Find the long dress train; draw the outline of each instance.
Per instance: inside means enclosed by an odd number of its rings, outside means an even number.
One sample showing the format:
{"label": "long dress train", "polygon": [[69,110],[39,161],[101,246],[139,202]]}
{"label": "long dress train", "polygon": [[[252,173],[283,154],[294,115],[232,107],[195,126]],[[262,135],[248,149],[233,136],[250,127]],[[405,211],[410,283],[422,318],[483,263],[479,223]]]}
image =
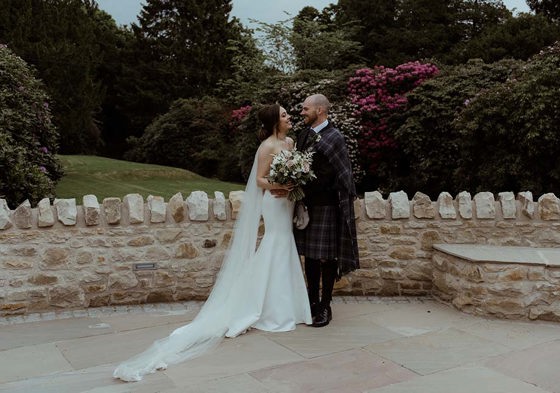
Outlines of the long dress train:
{"label": "long dress train", "polygon": [[[140,381],[144,375],[200,355],[217,346],[224,337],[234,337],[245,332],[251,327],[266,331],[277,332],[293,330],[298,323],[312,323],[307,293],[300,262],[292,232],[293,203],[284,198],[276,198],[256,186],[257,153],[244,195],[243,205],[236,223],[231,245],[210,295],[198,314],[192,322],[175,330],[166,338],[156,341],[145,351],[120,364],[113,373],[114,377],[126,381]],[[258,229],[262,214],[266,230],[257,249],[256,248]]]}

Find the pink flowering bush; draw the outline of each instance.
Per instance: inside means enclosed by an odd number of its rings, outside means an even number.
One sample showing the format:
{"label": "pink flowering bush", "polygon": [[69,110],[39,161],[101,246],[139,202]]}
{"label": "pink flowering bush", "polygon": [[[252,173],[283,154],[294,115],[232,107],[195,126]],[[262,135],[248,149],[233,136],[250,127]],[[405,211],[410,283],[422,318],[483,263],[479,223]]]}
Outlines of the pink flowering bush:
{"label": "pink flowering bush", "polygon": [[[394,126],[390,121],[392,115],[406,111],[408,104],[406,94],[440,71],[435,65],[412,62],[394,68],[380,67],[359,69],[351,75],[347,72],[330,73],[322,71],[316,74],[312,72],[300,73],[290,79],[284,78],[278,81],[277,88],[271,89],[270,102],[279,101],[293,117],[295,135],[304,127],[300,118],[301,104],[307,96],[319,92],[326,94],[332,105],[329,114],[330,120],[338,127],[345,138],[352,165],[354,180],[361,188],[371,188],[371,184],[365,184],[365,179],[374,175],[384,176],[389,170],[398,148],[392,135]],[[254,108],[244,106],[232,111],[230,124],[241,142],[238,151],[253,150],[257,147],[254,136],[259,126]],[[243,167],[248,167],[243,162],[252,163],[252,156],[246,153],[240,161]]]}
{"label": "pink flowering bush", "polygon": [[241,123],[249,114],[251,112],[252,106],[250,105],[244,105],[246,106],[241,106],[240,108],[232,110],[232,111],[229,124],[232,129],[233,130],[237,130],[236,129]]}
{"label": "pink flowering bush", "polygon": [[354,76],[348,80],[348,93],[351,103],[355,105],[355,113],[360,125],[358,138],[360,154],[369,176],[380,175],[379,170],[388,165],[398,146],[392,136],[393,128],[390,118],[395,114],[404,112],[407,108],[408,102],[406,94],[440,71],[434,64],[415,62],[402,64],[394,68],[379,66],[372,68],[363,68],[356,71]]}
{"label": "pink flowering bush", "polygon": [[[319,92],[323,93],[328,97],[332,104],[329,114],[329,118],[337,127],[345,138],[352,166],[355,183],[360,183],[363,178],[364,172],[361,166],[358,145],[358,136],[360,129],[359,118],[355,115],[356,106],[349,101],[346,90],[346,82],[349,75],[345,72],[327,72],[322,71],[315,73],[311,71],[297,75],[290,79],[284,78],[278,81],[277,88],[272,88],[268,102],[278,101],[290,113],[294,127],[291,136],[295,139],[298,133],[305,127],[300,116],[301,105],[307,96]],[[252,107],[241,107],[232,111],[230,123],[234,134],[237,139],[237,143],[242,174],[247,175],[252,163],[254,152],[258,146],[258,141],[255,136],[260,126],[255,114],[259,111]]]}

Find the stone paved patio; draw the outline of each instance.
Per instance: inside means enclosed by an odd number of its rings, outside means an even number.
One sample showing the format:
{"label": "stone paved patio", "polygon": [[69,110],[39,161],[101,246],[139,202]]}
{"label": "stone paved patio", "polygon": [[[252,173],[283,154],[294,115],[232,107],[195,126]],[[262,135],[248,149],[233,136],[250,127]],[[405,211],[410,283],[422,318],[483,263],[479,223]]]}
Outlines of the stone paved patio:
{"label": "stone paved patio", "polygon": [[112,371],[118,362],[144,349],[154,340],[165,336],[194,317],[200,304],[193,302],[127,307],[110,307],[69,312],[40,314],[0,319],[0,392],[24,393],[194,393],[227,392],[256,393],[304,392],[371,393],[560,393],[560,324],[554,323],[486,319],[461,313],[430,298],[337,297],[333,306],[334,319],[328,327],[317,329],[301,325],[294,332],[270,334],[253,330],[241,337],[225,340],[218,349],[201,357],[148,376],[139,383],[124,383],[112,378]]}

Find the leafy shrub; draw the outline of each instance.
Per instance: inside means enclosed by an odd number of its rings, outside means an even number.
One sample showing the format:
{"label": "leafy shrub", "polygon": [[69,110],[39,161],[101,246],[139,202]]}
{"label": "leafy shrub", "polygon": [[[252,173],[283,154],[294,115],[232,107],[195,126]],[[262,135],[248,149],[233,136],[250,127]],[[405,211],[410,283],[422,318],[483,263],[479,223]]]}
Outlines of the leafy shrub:
{"label": "leafy shrub", "polygon": [[524,66],[517,69],[506,82],[497,85],[482,92],[471,100],[454,122],[454,127],[461,137],[462,145],[461,159],[454,175],[459,187],[473,190],[508,191],[518,192],[528,190],[536,194],[551,192],[558,194],[560,190],[560,135],[558,127],[560,123],[560,43],[556,43],[531,59]]}
{"label": "leafy shrub", "polygon": [[57,143],[58,133],[51,120],[51,115],[48,104],[48,98],[43,89],[42,85],[35,77],[29,66],[4,45],[0,45],[0,197],[5,198],[11,206],[16,206],[28,198],[33,205],[44,197],[53,197],[55,184],[62,176],[61,166],[55,156],[58,147]]}
{"label": "leafy shrub", "polygon": [[236,156],[231,154],[234,141],[229,127],[230,113],[218,99],[209,97],[205,97],[198,99],[180,99],[174,102],[168,112],[155,119],[146,129],[141,138],[129,138],[128,142],[133,146],[126,158],[131,160],[183,168],[208,177],[217,177],[223,180],[240,180],[240,175],[237,163]]}
{"label": "leafy shrub", "polygon": [[456,176],[462,163],[461,158],[465,153],[466,143],[470,143],[472,136],[464,133],[460,124],[454,124],[455,120],[470,103],[486,91],[504,83],[516,68],[520,67],[523,63],[518,61],[506,60],[491,64],[486,64],[479,60],[474,60],[464,65],[443,69],[439,75],[425,82],[407,95],[409,107],[407,111],[399,115],[394,121],[401,124],[392,134],[402,153],[399,172],[382,179],[382,187],[387,190],[403,189],[411,194],[421,190],[434,198],[442,191],[454,193],[467,189],[462,179]]}

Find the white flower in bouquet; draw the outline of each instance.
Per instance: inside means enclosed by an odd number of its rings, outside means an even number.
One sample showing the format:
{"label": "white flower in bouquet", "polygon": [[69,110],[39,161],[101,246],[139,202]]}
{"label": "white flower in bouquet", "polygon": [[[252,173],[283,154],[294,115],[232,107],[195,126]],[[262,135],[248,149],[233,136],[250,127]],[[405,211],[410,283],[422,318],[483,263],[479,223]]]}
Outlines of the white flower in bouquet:
{"label": "white flower in bouquet", "polygon": [[294,188],[288,193],[288,200],[295,201],[301,200],[304,196],[302,186],[316,177],[311,168],[313,152],[302,152],[295,149],[293,150],[283,150],[277,154],[273,155],[271,167],[268,177],[269,183],[288,184],[293,184]]}

